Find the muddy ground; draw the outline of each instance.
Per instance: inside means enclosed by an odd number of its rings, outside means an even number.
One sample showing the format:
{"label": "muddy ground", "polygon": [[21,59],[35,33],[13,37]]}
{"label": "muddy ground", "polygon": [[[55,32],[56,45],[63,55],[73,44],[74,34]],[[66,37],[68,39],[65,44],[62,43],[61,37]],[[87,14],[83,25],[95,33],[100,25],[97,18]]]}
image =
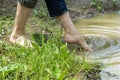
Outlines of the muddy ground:
{"label": "muddy ground", "polygon": [[[120,1],[118,0],[115,1],[117,2],[113,2],[113,0],[93,0],[95,1],[99,1],[94,3],[96,4],[92,5],[92,2],[93,4],[92,0],[73,0],[75,1],[71,0],[66,0],[67,5],[69,9],[71,17],[73,18],[71,19],[82,18],[86,18],[96,16],[99,14],[103,14],[107,12],[115,10],[119,10],[120,8]],[[12,16],[10,15],[15,16],[16,6],[17,1],[15,0],[9,0],[11,1],[7,0],[0,0],[0,16],[7,16],[5,15]],[[39,10],[42,6],[43,7],[47,10],[46,7],[44,0],[39,0],[35,10]],[[98,9],[99,8],[101,9]]]}

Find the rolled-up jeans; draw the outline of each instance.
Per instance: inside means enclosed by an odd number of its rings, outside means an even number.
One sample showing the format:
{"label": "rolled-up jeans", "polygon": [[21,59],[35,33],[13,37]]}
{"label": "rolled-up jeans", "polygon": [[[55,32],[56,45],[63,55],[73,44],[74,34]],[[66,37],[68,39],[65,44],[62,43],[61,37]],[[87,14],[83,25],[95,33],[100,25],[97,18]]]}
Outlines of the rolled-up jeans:
{"label": "rolled-up jeans", "polygon": [[[67,7],[66,6],[65,0],[45,0],[49,13],[51,17],[54,17],[59,16],[63,14],[68,11]],[[37,0],[18,0],[21,5],[26,7],[29,8],[34,8],[37,2]]]}

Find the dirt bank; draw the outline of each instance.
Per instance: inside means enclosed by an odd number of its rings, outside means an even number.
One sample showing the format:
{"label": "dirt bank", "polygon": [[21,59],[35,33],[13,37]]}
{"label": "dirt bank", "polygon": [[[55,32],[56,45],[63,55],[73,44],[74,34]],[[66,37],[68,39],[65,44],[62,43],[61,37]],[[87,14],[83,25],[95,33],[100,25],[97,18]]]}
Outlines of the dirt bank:
{"label": "dirt bank", "polygon": [[[86,18],[96,16],[96,15],[106,13],[106,12],[120,9],[120,1],[118,0],[112,1],[114,0],[66,0],[68,8],[69,8],[70,14],[73,19],[80,18]],[[16,5],[17,1],[13,0],[9,1],[10,0],[0,0],[0,16],[4,16],[7,15],[12,16],[10,15],[14,16],[15,15]],[[37,9],[39,10],[42,6],[43,7],[46,9],[46,6],[44,0],[40,0],[37,5],[36,8]]]}

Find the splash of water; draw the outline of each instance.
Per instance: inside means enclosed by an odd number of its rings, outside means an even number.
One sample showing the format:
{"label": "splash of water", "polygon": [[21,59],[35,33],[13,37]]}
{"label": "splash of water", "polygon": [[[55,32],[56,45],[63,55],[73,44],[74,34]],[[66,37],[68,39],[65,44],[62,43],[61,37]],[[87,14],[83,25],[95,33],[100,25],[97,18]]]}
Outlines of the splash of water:
{"label": "splash of water", "polygon": [[[106,14],[96,17],[87,19],[79,20],[76,21],[75,24],[77,27],[80,33],[83,34],[87,41],[90,47],[94,49],[94,52],[92,52],[88,53],[88,58],[95,60],[103,60],[103,62],[108,63],[119,63],[120,61],[120,59],[118,61],[118,57],[119,59],[120,57],[120,15],[117,11],[116,13],[112,13]],[[112,60],[114,61],[109,61]]]}

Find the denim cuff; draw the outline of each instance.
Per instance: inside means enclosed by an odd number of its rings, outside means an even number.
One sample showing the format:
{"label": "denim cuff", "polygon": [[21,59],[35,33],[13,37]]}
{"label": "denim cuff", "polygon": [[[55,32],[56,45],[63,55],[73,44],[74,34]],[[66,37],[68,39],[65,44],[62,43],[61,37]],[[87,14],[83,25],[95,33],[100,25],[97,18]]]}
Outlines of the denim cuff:
{"label": "denim cuff", "polygon": [[51,17],[56,17],[61,15],[68,11],[65,0],[45,0],[49,13]]}
{"label": "denim cuff", "polygon": [[56,17],[60,16],[65,13],[69,11],[66,9],[65,9],[60,12],[56,14],[50,14],[51,17]]}
{"label": "denim cuff", "polygon": [[24,6],[28,8],[34,8],[37,2],[37,0],[18,0],[19,3]]}

